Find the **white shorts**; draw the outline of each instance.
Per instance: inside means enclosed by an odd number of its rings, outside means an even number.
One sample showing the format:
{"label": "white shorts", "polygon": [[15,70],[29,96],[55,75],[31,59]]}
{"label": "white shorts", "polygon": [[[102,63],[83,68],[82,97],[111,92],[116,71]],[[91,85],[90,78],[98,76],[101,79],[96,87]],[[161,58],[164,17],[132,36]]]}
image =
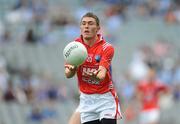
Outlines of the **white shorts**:
{"label": "white shorts", "polygon": [[160,113],[159,109],[152,109],[150,110],[142,111],[140,115],[140,124],[146,124],[156,122],[158,122],[160,117]]}
{"label": "white shorts", "polygon": [[98,120],[98,119],[101,120],[102,118],[117,119],[120,117],[121,117],[120,108],[119,102],[115,98],[112,94],[111,92],[107,92],[109,93],[101,94],[87,94],[81,93],[80,98],[80,104],[77,109],[76,111],[79,111],[81,114],[81,122],[84,123],[89,121]]}

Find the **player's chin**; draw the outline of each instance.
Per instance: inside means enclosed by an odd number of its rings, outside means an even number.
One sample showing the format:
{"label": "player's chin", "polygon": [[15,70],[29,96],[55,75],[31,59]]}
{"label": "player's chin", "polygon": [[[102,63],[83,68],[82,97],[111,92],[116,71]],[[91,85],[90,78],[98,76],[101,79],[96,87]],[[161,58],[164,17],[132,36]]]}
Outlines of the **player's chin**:
{"label": "player's chin", "polygon": [[83,35],[84,39],[88,40],[92,39],[92,36],[88,35]]}

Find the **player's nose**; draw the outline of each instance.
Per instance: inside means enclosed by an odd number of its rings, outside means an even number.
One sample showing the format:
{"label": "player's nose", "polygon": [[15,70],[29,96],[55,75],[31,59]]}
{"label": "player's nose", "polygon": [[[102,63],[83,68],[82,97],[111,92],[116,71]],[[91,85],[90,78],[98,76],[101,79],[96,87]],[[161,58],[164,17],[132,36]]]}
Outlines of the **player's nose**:
{"label": "player's nose", "polygon": [[89,24],[87,23],[83,26],[86,28],[90,27],[89,26]]}

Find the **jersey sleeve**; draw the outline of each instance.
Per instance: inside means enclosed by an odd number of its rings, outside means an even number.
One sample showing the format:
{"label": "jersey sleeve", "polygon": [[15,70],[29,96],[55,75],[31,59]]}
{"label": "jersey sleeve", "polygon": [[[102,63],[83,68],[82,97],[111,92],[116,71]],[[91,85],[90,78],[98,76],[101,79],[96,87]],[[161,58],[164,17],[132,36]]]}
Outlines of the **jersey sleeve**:
{"label": "jersey sleeve", "polygon": [[168,86],[162,83],[157,83],[157,87],[158,91],[162,91],[167,92],[168,90]]}
{"label": "jersey sleeve", "polygon": [[109,68],[111,64],[112,59],[114,55],[114,49],[112,45],[109,45],[109,46],[105,48],[102,54],[102,57],[99,65],[102,66],[103,66],[107,69],[109,69]]}

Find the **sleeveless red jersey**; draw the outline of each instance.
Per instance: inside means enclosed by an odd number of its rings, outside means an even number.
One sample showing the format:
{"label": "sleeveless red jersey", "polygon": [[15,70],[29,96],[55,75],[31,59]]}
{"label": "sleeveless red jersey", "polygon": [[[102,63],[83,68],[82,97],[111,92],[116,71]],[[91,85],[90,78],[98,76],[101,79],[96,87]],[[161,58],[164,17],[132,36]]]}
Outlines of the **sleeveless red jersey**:
{"label": "sleeveless red jersey", "polygon": [[[113,57],[114,53],[114,49],[112,45],[105,41],[101,35],[98,35],[98,39],[92,47],[91,45],[91,47],[85,44],[81,36],[74,41],[81,42],[86,47],[88,52],[88,56],[86,60],[82,65],[78,67],[77,72],[78,83],[80,91],[87,94],[96,94],[94,93],[102,94],[107,92],[110,91],[110,86],[112,89],[112,84],[111,69],[110,71],[111,65],[111,61]],[[88,73],[93,72],[93,71],[98,69],[100,65],[106,68],[107,70],[106,76],[104,80],[100,82],[94,80],[84,74],[85,72]]]}

